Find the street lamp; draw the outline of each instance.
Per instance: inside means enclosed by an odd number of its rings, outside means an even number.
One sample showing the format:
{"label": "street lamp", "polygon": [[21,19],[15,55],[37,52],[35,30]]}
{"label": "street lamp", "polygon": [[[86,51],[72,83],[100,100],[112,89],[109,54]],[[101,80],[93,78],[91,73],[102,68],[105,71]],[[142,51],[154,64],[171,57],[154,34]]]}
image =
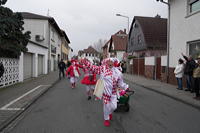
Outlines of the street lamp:
{"label": "street lamp", "polygon": [[128,19],[128,22],[127,33],[129,33],[129,17],[124,15],[118,14],[115,15],[117,16],[124,17]]}
{"label": "street lamp", "polygon": [[170,49],[169,51],[170,47],[170,5],[169,1],[167,2],[163,0],[157,0],[155,1],[160,2],[166,4],[168,7],[168,15],[167,30],[167,83],[169,83],[169,55]]}

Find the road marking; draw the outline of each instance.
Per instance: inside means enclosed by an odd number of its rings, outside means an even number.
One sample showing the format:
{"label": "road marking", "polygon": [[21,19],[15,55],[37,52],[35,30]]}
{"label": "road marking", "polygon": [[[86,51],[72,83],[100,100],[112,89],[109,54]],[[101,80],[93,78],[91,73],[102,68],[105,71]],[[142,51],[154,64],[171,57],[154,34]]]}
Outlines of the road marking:
{"label": "road marking", "polygon": [[10,102],[4,106],[0,108],[0,110],[25,110],[22,108],[7,108],[16,102],[23,98],[29,94],[35,91],[41,87],[44,86],[51,86],[49,85],[40,85],[38,86],[24,94],[16,99]]}
{"label": "road marking", "polygon": [[2,108],[4,109],[1,108],[0,110],[4,110],[7,111],[5,110],[10,111],[17,111],[24,110],[24,108]]}

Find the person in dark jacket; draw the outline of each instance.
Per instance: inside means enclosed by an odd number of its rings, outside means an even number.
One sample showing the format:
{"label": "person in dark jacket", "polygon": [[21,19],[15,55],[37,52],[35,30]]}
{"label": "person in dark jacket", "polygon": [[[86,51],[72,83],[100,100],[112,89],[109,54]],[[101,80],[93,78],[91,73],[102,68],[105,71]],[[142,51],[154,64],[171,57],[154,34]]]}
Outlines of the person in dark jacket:
{"label": "person in dark jacket", "polygon": [[184,73],[186,77],[187,87],[188,88],[184,91],[191,91],[193,93],[194,92],[193,87],[193,71],[194,69],[196,64],[193,58],[191,57],[193,56],[186,57],[188,56],[186,56],[182,53],[183,58],[187,61],[186,62]]}
{"label": "person in dark jacket", "polygon": [[0,77],[2,77],[4,73],[4,68],[3,63],[0,62]]}
{"label": "person in dark jacket", "polygon": [[195,68],[193,72],[194,84],[193,88],[195,92],[195,96],[194,99],[200,100],[200,56],[197,57],[197,62]]}
{"label": "person in dark jacket", "polygon": [[64,78],[65,77],[65,73],[66,65],[63,61],[63,59],[60,59],[62,60],[58,63],[59,73],[59,77],[61,80],[61,72]]}

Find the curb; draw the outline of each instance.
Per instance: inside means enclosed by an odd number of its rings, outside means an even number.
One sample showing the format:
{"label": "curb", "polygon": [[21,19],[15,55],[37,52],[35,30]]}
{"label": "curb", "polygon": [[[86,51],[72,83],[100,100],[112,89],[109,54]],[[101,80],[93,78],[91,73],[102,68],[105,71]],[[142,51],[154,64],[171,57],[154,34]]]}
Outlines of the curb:
{"label": "curb", "polygon": [[132,81],[133,80],[129,80],[124,78],[126,80],[138,86],[142,87],[151,91],[153,91],[162,95],[166,96],[175,100],[181,102],[185,104],[193,107],[199,110],[200,110],[200,106],[187,101],[182,99],[169,94],[163,92],[158,90],[153,89],[153,88],[142,85]]}
{"label": "curb", "polygon": [[0,133],[5,129],[7,128],[5,127],[7,127],[15,120],[21,115],[32,105],[42,96],[47,92],[56,84],[60,81],[59,78],[54,82],[42,92],[37,96],[31,100],[30,101],[28,104],[23,107],[24,109],[25,110],[18,111],[9,118],[4,122],[2,123],[4,124],[0,125]]}

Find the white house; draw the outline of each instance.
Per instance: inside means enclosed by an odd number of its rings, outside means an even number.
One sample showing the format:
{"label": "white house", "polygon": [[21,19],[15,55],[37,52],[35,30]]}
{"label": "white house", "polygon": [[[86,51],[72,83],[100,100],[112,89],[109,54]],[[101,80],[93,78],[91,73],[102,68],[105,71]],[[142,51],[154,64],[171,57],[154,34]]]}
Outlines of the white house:
{"label": "white house", "polygon": [[57,63],[60,57],[61,53],[61,39],[62,33],[54,18],[35,14],[31,13],[23,12],[21,13],[24,19],[24,31],[30,31],[31,33],[31,38],[27,46],[28,50],[26,53],[22,53],[20,57],[20,72],[19,78],[20,76],[20,81],[33,77],[37,77],[42,74],[46,74],[50,71],[54,71],[57,67]]}
{"label": "white house", "polygon": [[183,53],[187,55],[191,55],[195,57],[200,54],[200,23],[199,25],[200,19],[200,0],[170,0],[170,7],[171,5],[170,16],[170,58],[169,56],[170,62],[170,67],[174,68],[177,64],[177,60],[181,57],[181,53]]}
{"label": "white house", "polygon": [[[200,0],[169,0],[170,10],[170,33],[169,40],[170,38],[169,45],[169,77],[171,83],[174,82],[175,84],[175,80],[173,72],[174,69],[177,64],[179,58],[183,58],[182,57],[181,53],[184,53],[186,55],[191,55],[195,58],[196,56],[200,54],[200,23],[199,25],[200,19]],[[166,66],[167,58],[163,56],[162,61],[162,66]]]}
{"label": "white house", "polygon": [[119,59],[121,61],[122,61],[125,53],[126,53],[126,49],[128,41],[128,35],[126,34],[126,30],[123,31],[121,30],[119,31],[113,35],[111,37],[109,41],[107,42],[106,43],[102,48],[103,48],[103,53],[105,57],[103,58],[111,57],[115,57]]}
{"label": "white house", "polygon": [[78,58],[81,59],[86,58],[92,62],[93,63],[97,62],[95,63],[100,62],[100,53],[96,51],[93,47],[89,46],[87,49],[81,50],[78,52]]}

